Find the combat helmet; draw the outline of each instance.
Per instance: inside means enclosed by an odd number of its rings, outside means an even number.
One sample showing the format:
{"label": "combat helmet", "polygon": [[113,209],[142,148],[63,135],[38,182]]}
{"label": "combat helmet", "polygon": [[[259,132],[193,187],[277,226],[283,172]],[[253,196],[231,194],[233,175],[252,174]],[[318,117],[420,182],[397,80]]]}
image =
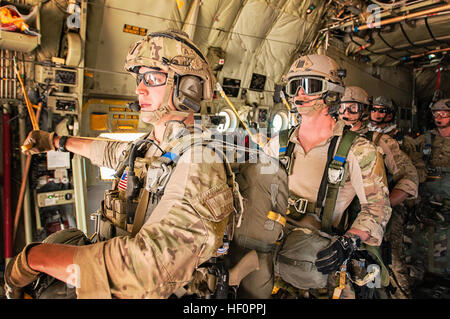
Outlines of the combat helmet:
{"label": "combat helmet", "polygon": [[213,90],[215,82],[215,78],[212,74],[207,60],[198,47],[189,38],[187,34],[178,30],[168,29],[170,30],[150,33],[144,38],[132,45],[128,53],[124,67],[126,71],[131,73],[137,79],[139,68],[142,66],[159,69],[168,73],[165,97],[162,102],[167,104],[163,107],[167,108],[170,92],[173,86],[174,90],[172,97],[173,104],[178,111],[187,112],[198,112],[200,109],[200,101],[211,101],[213,96]]}
{"label": "combat helmet", "polygon": [[340,103],[357,103],[358,107],[358,112],[362,112],[359,119],[365,119],[368,115],[368,108],[371,103],[371,99],[365,90],[359,87],[355,86],[346,87]]}
{"label": "combat helmet", "polygon": [[396,105],[393,100],[389,97],[385,96],[377,96],[374,100],[372,105],[375,106],[382,106],[388,109],[391,114],[392,114],[392,118],[388,121],[383,122],[385,123],[392,122],[395,120],[396,110]]}
{"label": "combat helmet", "polygon": [[[286,83],[286,92],[292,99],[298,92],[298,88],[302,86],[306,94],[313,95],[320,95],[324,102],[329,108],[329,114],[336,113],[339,107],[340,98],[344,91],[342,77],[340,74],[338,64],[329,56],[313,54],[300,57],[292,64],[287,74],[283,76],[282,80]],[[304,79],[311,79],[316,81],[309,83]]]}
{"label": "combat helmet", "polygon": [[450,98],[446,99],[441,99],[434,103],[432,105],[430,108],[432,112],[434,111],[438,111],[442,110],[449,111],[450,109]]}
{"label": "combat helmet", "polygon": [[390,97],[384,96],[378,96],[374,99],[373,103],[374,107],[376,105],[382,106],[388,109],[393,113],[395,113],[396,109],[395,103],[393,101]]}

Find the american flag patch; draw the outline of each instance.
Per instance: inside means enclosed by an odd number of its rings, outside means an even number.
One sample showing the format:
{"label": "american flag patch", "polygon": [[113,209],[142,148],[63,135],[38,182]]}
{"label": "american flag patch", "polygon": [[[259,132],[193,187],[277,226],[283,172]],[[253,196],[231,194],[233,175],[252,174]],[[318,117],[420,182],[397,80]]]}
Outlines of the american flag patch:
{"label": "american flag patch", "polygon": [[118,189],[120,190],[124,190],[124,192],[127,188],[127,171],[123,171],[125,172],[123,173],[121,178],[118,184]]}

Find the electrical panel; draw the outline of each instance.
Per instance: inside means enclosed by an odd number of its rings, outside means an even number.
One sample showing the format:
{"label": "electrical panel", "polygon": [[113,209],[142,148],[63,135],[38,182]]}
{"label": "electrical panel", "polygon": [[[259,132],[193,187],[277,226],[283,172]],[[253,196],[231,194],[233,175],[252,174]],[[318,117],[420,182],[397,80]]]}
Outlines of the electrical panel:
{"label": "electrical panel", "polygon": [[48,96],[47,105],[51,109],[53,113],[66,114],[78,114],[78,102],[77,100],[73,98],[54,96]]}
{"label": "electrical panel", "polygon": [[37,64],[35,66],[35,81],[42,84],[47,84],[51,85],[60,86],[77,87],[77,71],[73,69],[49,66],[45,65]]}
{"label": "electrical panel", "polygon": [[[30,185],[33,190],[36,221],[36,232],[34,240],[39,241],[54,232],[69,227],[77,227],[75,220],[76,211],[74,171],[72,153],[51,151],[35,157],[31,167],[33,174]],[[35,64],[35,70],[34,79],[37,84],[37,89],[43,91],[38,94],[44,103],[45,111],[41,113],[41,121],[40,130],[52,131],[61,136],[77,136],[79,131],[79,116],[81,115],[80,96],[78,92],[78,70],[63,66],[55,62],[49,62],[45,64]]]}

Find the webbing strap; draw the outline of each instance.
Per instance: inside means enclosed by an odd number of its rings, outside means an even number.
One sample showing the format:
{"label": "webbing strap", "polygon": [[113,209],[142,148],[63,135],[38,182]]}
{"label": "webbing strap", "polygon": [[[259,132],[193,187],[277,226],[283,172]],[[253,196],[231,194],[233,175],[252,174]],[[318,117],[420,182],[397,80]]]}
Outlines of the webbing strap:
{"label": "webbing strap", "polygon": [[[322,217],[322,231],[330,234],[332,233],[333,215],[339,190],[341,184],[345,183],[345,180],[340,180],[337,182],[333,183],[328,179],[327,187],[328,186]],[[337,170],[342,170],[343,174],[347,156],[355,138],[359,135],[352,131],[348,130],[344,130],[344,132],[335,155],[332,160],[328,167],[328,171],[326,174],[332,169]]]}
{"label": "webbing strap", "polygon": [[243,235],[239,235],[233,240],[234,244],[235,244],[241,247],[249,249],[254,250],[261,253],[270,253],[275,251],[278,246],[276,245],[278,244],[270,244],[263,241],[259,240]]}
{"label": "webbing strap", "polygon": [[378,134],[373,141],[373,143],[377,146],[379,146],[379,143],[381,139],[382,135],[382,133],[378,133]]}
{"label": "webbing strap", "polygon": [[286,218],[284,217],[280,214],[273,211],[269,211],[268,215],[267,213],[267,218],[274,221],[279,223],[280,224],[284,227],[286,224]]}
{"label": "webbing strap", "polygon": [[321,212],[323,205],[323,200],[324,200],[327,188],[327,176],[328,168],[330,164],[333,157],[334,152],[339,136],[334,136],[331,141],[328,150],[327,156],[327,160],[319,189],[316,202],[316,214],[321,214]]}
{"label": "webbing strap", "polygon": [[300,271],[304,271],[307,272],[311,271],[312,267],[313,267],[313,263],[309,261],[296,260],[285,256],[280,254],[278,254],[277,257],[278,261],[284,264],[290,265],[293,266],[298,267]]}
{"label": "webbing strap", "polygon": [[280,145],[279,152],[279,156],[280,158],[285,156],[286,154],[289,136],[289,130],[281,130],[279,134],[279,147]]}
{"label": "webbing strap", "polygon": [[145,217],[147,208],[149,201],[150,196],[150,192],[146,190],[145,185],[145,181],[143,186],[142,191],[143,192],[139,199],[139,202],[135,213],[134,220],[132,228],[131,235],[133,237],[137,234],[143,225],[145,221]]}
{"label": "webbing strap", "polygon": [[286,170],[289,176],[292,172],[292,159],[293,151],[295,147],[295,144],[289,140],[291,136],[296,128],[296,126],[292,127],[288,130],[284,130],[279,133],[279,158],[286,158],[288,161],[286,166]]}

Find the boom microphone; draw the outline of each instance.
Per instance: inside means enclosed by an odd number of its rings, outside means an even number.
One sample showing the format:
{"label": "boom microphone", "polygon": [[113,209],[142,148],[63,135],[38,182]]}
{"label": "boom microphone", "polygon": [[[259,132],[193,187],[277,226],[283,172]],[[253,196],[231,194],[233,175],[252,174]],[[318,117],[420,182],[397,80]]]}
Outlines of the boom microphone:
{"label": "boom microphone", "polygon": [[296,105],[301,105],[305,103],[307,103],[313,101],[322,99],[322,97],[320,97],[310,100],[305,101],[297,100],[294,102]]}
{"label": "boom microphone", "polygon": [[127,107],[131,110],[135,112],[137,112],[141,110],[141,108],[139,104],[139,101],[137,101],[133,102],[127,103]]}

